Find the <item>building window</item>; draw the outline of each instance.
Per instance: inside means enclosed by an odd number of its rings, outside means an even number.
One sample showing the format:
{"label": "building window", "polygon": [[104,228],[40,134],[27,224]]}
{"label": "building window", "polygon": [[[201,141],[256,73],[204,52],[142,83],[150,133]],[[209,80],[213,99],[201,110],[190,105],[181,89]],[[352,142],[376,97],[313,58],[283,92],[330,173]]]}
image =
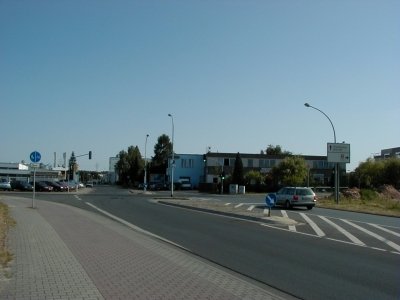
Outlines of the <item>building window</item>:
{"label": "building window", "polygon": [[194,160],[192,159],[182,159],[181,162],[181,168],[193,168],[194,166]]}
{"label": "building window", "polygon": [[248,159],[248,166],[249,168],[253,168],[253,159]]}
{"label": "building window", "polygon": [[230,165],[230,161],[229,158],[225,158],[224,161],[224,166],[229,166]]}

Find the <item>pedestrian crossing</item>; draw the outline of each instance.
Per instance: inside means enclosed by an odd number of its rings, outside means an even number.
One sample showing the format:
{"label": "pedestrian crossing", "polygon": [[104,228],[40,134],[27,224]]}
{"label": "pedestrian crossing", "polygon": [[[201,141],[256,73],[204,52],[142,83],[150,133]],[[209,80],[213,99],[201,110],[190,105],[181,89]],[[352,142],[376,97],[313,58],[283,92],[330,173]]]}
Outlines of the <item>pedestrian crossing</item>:
{"label": "pedestrian crossing", "polygon": [[[295,221],[295,226],[291,221],[283,228],[291,232],[307,234],[320,238],[324,238],[332,240],[389,252],[400,254],[400,227],[386,226],[380,224],[368,223],[340,218],[336,218],[319,215],[309,212],[295,211],[280,209],[272,209],[272,215],[281,218]],[[264,215],[268,215],[268,210],[260,205],[248,203],[240,203],[232,204],[228,204],[239,210],[253,211],[263,209]],[[282,228],[282,224],[276,225],[267,222],[259,224],[263,226]]]}

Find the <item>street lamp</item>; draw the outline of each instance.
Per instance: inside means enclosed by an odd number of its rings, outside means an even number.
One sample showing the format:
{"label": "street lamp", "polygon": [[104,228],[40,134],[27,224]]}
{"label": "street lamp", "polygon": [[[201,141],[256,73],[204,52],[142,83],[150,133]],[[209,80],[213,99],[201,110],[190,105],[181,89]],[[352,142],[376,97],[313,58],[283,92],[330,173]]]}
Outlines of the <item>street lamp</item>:
{"label": "street lamp", "polygon": [[146,135],[145,144],[145,154],[144,171],[144,181],[143,188],[144,192],[146,192],[147,186],[147,159],[146,154],[147,146],[147,142],[149,135],[149,134]]}
{"label": "street lamp", "polygon": [[168,114],[169,117],[171,117],[172,125],[172,154],[171,171],[171,179],[170,177],[171,183],[171,197],[173,197],[173,193],[174,175],[174,141],[174,121],[173,116],[172,114]]}
{"label": "street lamp", "polygon": [[[339,201],[339,171],[338,173],[339,168],[338,163],[335,163],[335,177],[334,175],[335,181],[335,199],[337,205]],[[312,108],[318,111],[324,115],[329,121],[332,127],[334,136],[334,143],[336,143],[336,135],[334,126],[331,120],[328,116],[327,114],[326,114],[321,110],[315,107],[310,105],[309,103],[305,103],[304,105],[309,108]]]}

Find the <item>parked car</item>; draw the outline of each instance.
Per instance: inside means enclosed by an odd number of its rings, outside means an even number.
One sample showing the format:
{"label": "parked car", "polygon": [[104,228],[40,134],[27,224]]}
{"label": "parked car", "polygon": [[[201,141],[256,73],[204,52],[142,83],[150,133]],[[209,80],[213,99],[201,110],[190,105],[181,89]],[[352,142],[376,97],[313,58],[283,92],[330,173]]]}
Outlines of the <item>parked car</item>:
{"label": "parked car", "polygon": [[0,190],[4,190],[11,191],[12,188],[11,185],[10,181],[9,181],[5,179],[1,179],[0,182]]}
{"label": "parked car", "polygon": [[163,190],[164,188],[164,184],[160,182],[150,182],[148,186],[148,189],[151,190]]}
{"label": "parked car", "polygon": [[180,189],[184,190],[188,190],[193,188],[192,187],[191,183],[189,179],[180,179],[179,181],[180,185]]}
{"label": "parked car", "polygon": [[61,181],[63,182],[59,181],[56,183],[59,184],[62,188],[63,191],[68,191],[68,186],[67,182]]}
{"label": "parked car", "polygon": [[13,190],[26,191],[33,191],[33,187],[29,182],[25,181],[14,181],[10,183]]}
{"label": "parked car", "polygon": [[93,186],[93,182],[87,182],[86,185],[86,187],[88,187],[92,188]]}
{"label": "parked car", "polygon": [[311,188],[305,187],[284,187],[278,191],[275,195],[276,195],[276,205],[283,205],[287,209],[297,206],[305,206],[309,210],[313,208],[316,204],[317,198],[315,194]]}
{"label": "parked car", "polygon": [[64,185],[60,185],[58,182],[50,181],[47,181],[43,182],[50,186],[53,187],[53,191],[62,191],[66,190],[66,187]]}
{"label": "parked car", "polygon": [[49,192],[53,191],[53,187],[48,185],[44,182],[42,181],[39,181],[35,182],[35,191],[40,191]]}

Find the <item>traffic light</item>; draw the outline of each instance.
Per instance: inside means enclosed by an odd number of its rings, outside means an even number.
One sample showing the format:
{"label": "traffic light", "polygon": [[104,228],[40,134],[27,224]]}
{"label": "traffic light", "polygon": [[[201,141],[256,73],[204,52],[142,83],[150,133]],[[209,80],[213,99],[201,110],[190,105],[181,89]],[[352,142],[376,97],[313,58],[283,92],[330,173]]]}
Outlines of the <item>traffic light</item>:
{"label": "traffic light", "polygon": [[221,175],[222,180],[226,179],[225,178],[225,172],[223,171]]}
{"label": "traffic light", "polygon": [[92,159],[92,151],[89,151],[88,157],[89,155],[89,160]]}

